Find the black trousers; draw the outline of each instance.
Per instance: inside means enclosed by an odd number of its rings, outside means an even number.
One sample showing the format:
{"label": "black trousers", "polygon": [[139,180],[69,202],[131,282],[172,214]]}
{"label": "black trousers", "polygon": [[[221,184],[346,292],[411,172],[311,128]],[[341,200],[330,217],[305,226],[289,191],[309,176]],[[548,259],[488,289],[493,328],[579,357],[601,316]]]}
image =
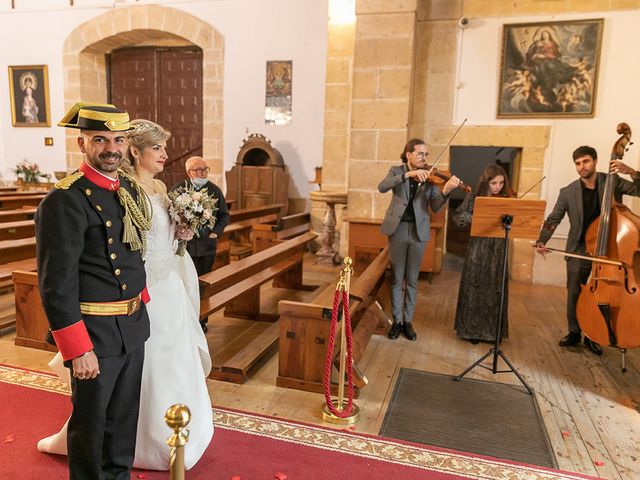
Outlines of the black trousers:
{"label": "black trousers", "polygon": [[201,276],[205,274],[210,272],[213,265],[215,261],[216,253],[214,252],[213,254],[204,256],[192,257],[198,276]]}
{"label": "black trousers", "polygon": [[144,350],[144,345],[134,351],[116,356],[99,358],[100,373],[94,380],[79,380],[72,377],[72,398],[73,410],[69,421],[67,442],[70,480],[129,480],[134,458],[135,450]]}

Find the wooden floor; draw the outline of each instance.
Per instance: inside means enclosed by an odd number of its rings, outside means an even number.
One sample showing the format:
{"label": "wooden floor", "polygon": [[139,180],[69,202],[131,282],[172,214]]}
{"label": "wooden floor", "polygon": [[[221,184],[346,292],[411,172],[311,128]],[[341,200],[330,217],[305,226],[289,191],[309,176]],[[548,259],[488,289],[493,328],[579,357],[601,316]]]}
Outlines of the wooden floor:
{"label": "wooden floor", "polygon": [[[630,351],[627,356],[628,372],[621,373],[619,351],[607,347],[602,357],[597,357],[582,348],[562,349],[556,343],[566,332],[565,309],[565,290],[559,287],[526,285],[512,282],[510,290],[510,338],[502,343],[503,351],[535,391],[560,468],[610,479],[640,480],[640,350]],[[378,434],[399,369],[403,367],[448,374],[457,374],[489,349],[489,344],[472,345],[456,338],[453,328],[459,273],[446,270],[431,281],[421,280],[414,324],[418,334],[418,341],[411,342],[403,338],[393,341],[381,336],[373,336],[360,365],[370,381],[357,401],[362,412],[355,429],[361,433]],[[320,410],[323,399],[322,395],[276,387],[277,359],[277,354],[264,363],[245,385],[209,381],[209,389],[214,406],[221,406],[322,425]],[[46,371],[50,353],[13,346],[13,330],[4,330],[0,342],[0,362]],[[213,319],[207,336],[213,351],[248,326],[250,322],[217,316]],[[305,262],[305,283],[321,285],[336,276],[334,269],[316,266],[309,257]],[[293,297],[303,300],[312,294],[270,289],[263,289],[264,308],[274,310],[278,299]],[[476,368],[470,377],[515,384],[520,383],[513,374],[496,374]]]}

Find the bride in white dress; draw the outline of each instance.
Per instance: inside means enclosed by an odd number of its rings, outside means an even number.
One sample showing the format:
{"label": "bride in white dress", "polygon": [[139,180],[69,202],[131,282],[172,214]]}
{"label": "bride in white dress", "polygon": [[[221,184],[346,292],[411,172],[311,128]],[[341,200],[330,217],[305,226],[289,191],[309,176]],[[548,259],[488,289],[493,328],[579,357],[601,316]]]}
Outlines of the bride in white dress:
{"label": "bride in white dress", "polygon": [[[167,408],[176,403],[186,404],[191,412],[189,440],[185,448],[185,466],[190,469],[200,458],[211,441],[213,433],[213,421],[211,403],[206,384],[206,378],[212,366],[206,340],[199,323],[199,294],[197,273],[189,255],[181,257],[174,254],[174,238],[188,238],[191,232],[175,232],[168,213],[168,199],[165,185],[152,177],[163,170],[166,159],[166,142],[170,134],[157,124],[146,120],[134,120],[130,124],[135,127],[128,135],[130,157],[134,160],[135,178],[148,195],[153,209],[152,226],[147,235],[147,244],[144,258],[148,289],[152,300],[147,305],[152,332],[146,343],[134,467],[143,469],[164,470],[169,469],[169,448],[165,442],[172,432],[163,420]],[[38,442],[38,450],[49,453],[66,454],[67,423],[61,431]],[[49,365],[68,382],[68,369],[63,367],[61,357],[57,354]]]}

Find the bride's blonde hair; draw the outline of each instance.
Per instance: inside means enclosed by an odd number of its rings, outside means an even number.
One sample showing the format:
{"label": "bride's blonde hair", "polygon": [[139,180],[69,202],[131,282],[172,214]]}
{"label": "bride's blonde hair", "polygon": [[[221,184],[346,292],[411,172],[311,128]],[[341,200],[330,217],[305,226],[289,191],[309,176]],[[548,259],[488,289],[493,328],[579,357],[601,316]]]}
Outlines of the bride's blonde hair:
{"label": "bride's blonde hair", "polygon": [[122,168],[129,173],[134,173],[133,162],[134,164],[134,157],[132,152],[133,147],[141,153],[145,147],[161,144],[170,138],[171,133],[160,125],[149,120],[143,119],[135,119],[130,122],[132,129],[126,132],[126,136],[128,144],[126,161],[122,162]]}

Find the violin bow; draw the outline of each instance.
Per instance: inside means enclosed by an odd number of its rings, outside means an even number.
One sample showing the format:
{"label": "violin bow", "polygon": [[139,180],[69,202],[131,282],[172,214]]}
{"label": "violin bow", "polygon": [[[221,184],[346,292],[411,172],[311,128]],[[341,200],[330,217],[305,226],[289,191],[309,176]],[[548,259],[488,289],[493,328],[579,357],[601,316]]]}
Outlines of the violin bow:
{"label": "violin bow", "polygon": [[[600,263],[618,266],[625,267],[624,262],[609,259],[600,257],[594,257],[589,255],[585,255],[570,253],[560,249],[545,246],[544,248],[551,252],[555,252],[560,253],[568,257],[576,258],[590,261],[596,263]],[[536,248],[538,246],[534,243],[532,247]]]}
{"label": "violin bow", "polygon": [[466,122],[467,118],[464,119],[464,120],[454,133],[450,140],[448,142],[442,150],[432,165],[427,171],[429,175],[432,173],[448,148],[451,144],[459,132]]}
{"label": "violin bow", "polygon": [[545,179],[546,177],[547,176],[543,176],[540,180],[533,185],[527,190],[523,193],[516,198],[522,198]]}

